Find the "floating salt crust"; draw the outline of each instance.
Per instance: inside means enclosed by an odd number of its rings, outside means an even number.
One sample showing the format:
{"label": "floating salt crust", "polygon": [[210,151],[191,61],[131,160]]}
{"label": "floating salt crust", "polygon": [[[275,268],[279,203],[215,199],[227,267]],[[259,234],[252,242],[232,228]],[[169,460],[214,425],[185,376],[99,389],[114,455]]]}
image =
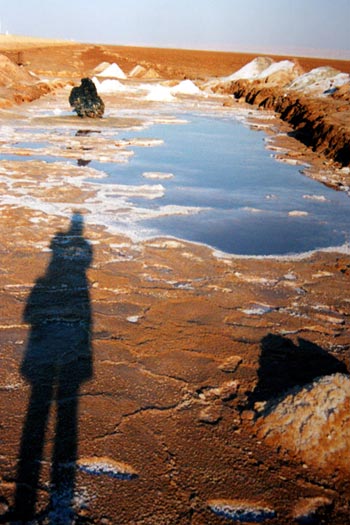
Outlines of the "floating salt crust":
{"label": "floating salt crust", "polygon": [[144,172],[142,175],[144,178],[149,179],[164,180],[173,178],[175,176],[171,173],[157,172]]}

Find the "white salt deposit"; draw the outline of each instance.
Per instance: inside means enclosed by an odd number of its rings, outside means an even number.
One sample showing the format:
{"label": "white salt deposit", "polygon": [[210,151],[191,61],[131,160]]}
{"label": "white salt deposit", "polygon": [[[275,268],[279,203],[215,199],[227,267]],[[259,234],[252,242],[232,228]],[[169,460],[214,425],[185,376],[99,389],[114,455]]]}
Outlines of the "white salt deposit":
{"label": "white salt deposit", "polygon": [[220,499],[208,501],[209,508],[216,514],[235,521],[244,522],[261,522],[273,518],[276,514],[274,510],[258,502],[243,500],[225,500]]}
{"label": "white salt deposit", "polygon": [[224,80],[252,79],[256,78],[268,67],[274,62],[272,58],[266,57],[257,57],[237,71],[228,77],[227,76]]}
{"label": "white salt deposit", "polygon": [[135,138],[128,141],[128,144],[140,147],[155,147],[164,144],[164,140],[162,139],[149,139],[139,138]]}
{"label": "white salt deposit", "polygon": [[109,66],[97,75],[100,77],[119,79],[125,79],[127,78],[125,74],[119,66],[115,63],[114,63],[110,65]]}
{"label": "white salt deposit", "polygon": [[156,85],[151,85],[147,86],[148,94],[145,98],[147,101],[162,102],[170,102],[174,100],[174,98],[171,92],[171,88],[163,86],[159,84],[154,84]]}
{"label": "white salt deposit", "polygon": [[145,178],[148,179],[153,179],[164,180],[173,178],[175,176],[171,173],[155,172],[145,172],[141,175]]}
{"label": "white salt deposit", "polygon": [[272,311],[273,309],[271,306],[263,304],[254,304],[256,305],[251,305],[249,308],[241,309],[241,312],[246,314],[247,315],[263,315]]}
{"label": "white salt deposit", "polygon": [[95,85],[98,92],[99,93],[112,93],[124,91],[126,90],[125,86],[122,83],[115,79],[108,79],[104,80],[101,82],[95,77],[93,77],[93,81]]}
{"label": "white salt deposit", "polygon": [[320,202],[327,202],[327,200],[325,196],[323,195],[315,195],[305,194],[304,196],[303,194],[303,199],[308,200]]}
{"label": "white salt deposit", "polygon": [[90,457],[86,458],[82,458],[78,460],[77,465],[79,469],[87,473],[94,475],[106,475],[115,478],[128,480],[137,477],[137,473],[134,468],[127,464],[113,459],[108,457]]}
{"label": "white salt deposit", "polygon": [[244,207],[243,210],[250,213],[261,213],[265,211],[263,210],[258,208],[250,207]]}
{"label": "white salt deposit", "polygon": [[135,323],[134,324],[138,322],[140,318],[139,316],[129,316],[128,318],[127,316],[127,321],[131,323]]}
{"label": "white salt deposit", "polygon": [[201,93],[201,91],[191,80],[187,79],[188,80],[184,80],[175,86],[171,88],[171,93],[175,95],[179,94],[190,95],[196,95]]}
{"label": "white salt deposit", "polygon": [[291,71],[293,70],[295,66],[294,62],[287,60],[277,62],[273,63],[265,69],[259,74],[255,77],[260,79],[268,77],[273,74],[283,71]]}
{"label": "white salt deposit", "polygon": [[316,68],[307,73],[298,77],[289,85],[288,90],[295,90],[307,92],[312,92],[316,94],[321,94],[333,88],[336,88],[350,82],[350,76],[326,65],[322,67]]}
{"label": "white salt deposit", "polygon": [[308,212],[304,211],[297,210],[293,210],[288,213],[288,216],[293,217],[303,217],[308,216]]}
{"label": "white salt deposit", "polygon": [[160,184],[150,185],[133,185],[114,184],[110,185],[104,185],[104,192],[105,196],[112,195],[112,196],[135,197],[139,197],[146,198],[151,200],[163,197],[165,192],[164,186]]}

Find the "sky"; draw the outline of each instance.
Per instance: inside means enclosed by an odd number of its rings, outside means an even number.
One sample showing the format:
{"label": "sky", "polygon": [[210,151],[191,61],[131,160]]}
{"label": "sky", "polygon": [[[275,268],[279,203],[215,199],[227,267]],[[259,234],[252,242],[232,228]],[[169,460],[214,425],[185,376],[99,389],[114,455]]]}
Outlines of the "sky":
{"label": "sky", "polygon": [[74,40],[79,42],[178,48],[257,52],[319,56],[350,59],[350,0],[70,0],[0,0],[0,32],[21,35]]}

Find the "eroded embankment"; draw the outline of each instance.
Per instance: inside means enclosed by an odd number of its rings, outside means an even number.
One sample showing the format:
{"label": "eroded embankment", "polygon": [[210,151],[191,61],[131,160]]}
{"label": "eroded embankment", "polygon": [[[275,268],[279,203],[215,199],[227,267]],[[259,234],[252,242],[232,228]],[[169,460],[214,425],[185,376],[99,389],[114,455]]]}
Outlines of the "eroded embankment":
{"label": "eroded embankment", "polygon": [[14,105],[33,101],[65,85],[65,82],[57,80],[50,82],[43,81],[35,74],[17,64],[4,55],[0,53],[0,108],[6,108]]}
{"label": "eroded embankment", "polygon": [[350,116],[349,97],[350,89],[348,85],[340,89],[332,96],[325,98],[307,97],[299,92],[287,92],[282,88],[245,80],[239,80],[231,83],[227,90],[231,94],[237,99],[241,99],[250,104],[266,109],[272,110],[279,114],[282,120],[288,122],[294,130],[295,137],[313,150],[338,163],[343,166],[348,166],[350,162]]}
{"label": "eroded embankment", "polygon": [[64,86],[61,82],[50,84],[43,82],[32,84],[19,84],[6,89],[1,89],[0,98],[0,108],[8,108],[14,105],[19,104],[32,102],[38,99],[43,96],[48,94]]}

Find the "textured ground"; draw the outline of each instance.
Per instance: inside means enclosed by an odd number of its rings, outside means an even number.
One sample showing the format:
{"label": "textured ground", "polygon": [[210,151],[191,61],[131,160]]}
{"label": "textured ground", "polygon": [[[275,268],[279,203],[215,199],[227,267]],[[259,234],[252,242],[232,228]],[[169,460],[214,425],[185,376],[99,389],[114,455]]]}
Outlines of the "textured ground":
{"label": "textured ground", "polygon": [[[34,199],[53,181],[47,200],[80,204],[91,195],[81,186],[59,185],[55,166],[38,162],[1,164],[0,196],[9,200],[0,209],[1,244],[0,249],[0,400],[1,422],[0,463],[0,509],[5,523],[28,522],[35,506],[35,523],[77,523],[151,525],[217,525],[231,522],[239,516],[245,521],[285,525],[313,518],[315,523],[345,525],[349,515],[349,437],[348,433],[349,395],[349,292],[350,258],[347,254],[319,253],[300,259],[266,259],[218,257],[207,248],[167,239],[136,243],[125,237],[85,224],[77,213],[69,219],[36,211],[12,201],[10,196],[29,195]],[[24,58],[38,71],[58,70],[79,76],[107,57],[111,48],[94,46],[63,48],[25,50]],[[179,51],[176,67],[185,74],[194,66],[198,55]],[[215,62],[217,74],[225,73],[214,55],[213,62],[197,64],[200,75]],[[150,62],[161,61],[161,52],[142,50]],[[326,403],[321,393],[330,392]],[[184,66],[185,58],[194,65]],[[8,511],[15,508],[17,518]]]}

